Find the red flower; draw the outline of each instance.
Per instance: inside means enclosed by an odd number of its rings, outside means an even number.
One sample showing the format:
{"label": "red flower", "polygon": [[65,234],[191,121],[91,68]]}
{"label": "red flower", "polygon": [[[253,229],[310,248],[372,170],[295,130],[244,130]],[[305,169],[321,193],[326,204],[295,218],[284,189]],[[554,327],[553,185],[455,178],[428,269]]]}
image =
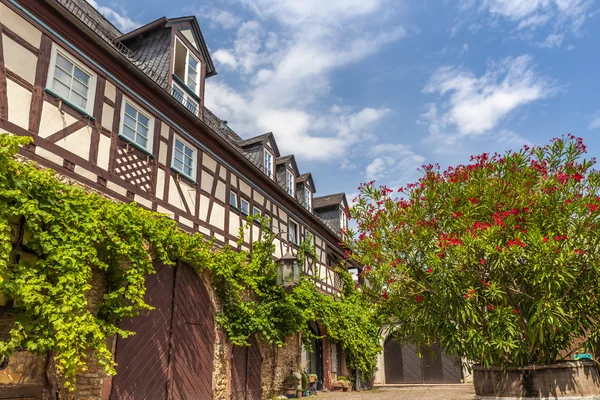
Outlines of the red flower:
{"label": "red flower", "polygon": [[466,299],[470,298],[469,297],[469,294],[465,294],[464,297]]}
{"label": "red flower", "polygon": [[567,205],[571,203],[571,199],[567,199],[565,202],[566,205],[567,203]]}
{"label": "red flower", "polygon": [[474,288],[473,290],[472,288],[470,291],[470,294],[474,294],[475,292]]}
{"label": "red flower", "polygon": [[584,177],[584,175],[577,173],[575,174],[573,174],[572,177],[576,182],[580,182]]}
{"label": "red flower", "polygon": [[382,297],[387,300],[388,298],[388,293],[386,292],[387,293],[383,293]]}
{"label": "red flower", "polygon": [[542,240],[544,243],[548,241],[548,237],[544,237]]}
{"label": "red flower", "polygon": [[438,258],[443,259],[445,258],[445,254],[443,253],[438,253],[437,256]]}
{"label": "red flower", "polygon": [[495,307],[491,304],[487,306],[489,310],[493,310],[494,308]]}
{"label": "red flower", "polygon": [[389,279],[388,282],[390,284],[394,283],[396,281],[393,279]]}
{"label": "red flower", "polygon": [[485,264],[485,260],[484,259],[480,259],[480,261],[479,261],[481,265],[484,265]]}
{"label": "red flower", "polygon": [[513,312],[513,314],[517,314],[519,311],[516,309],[514,309]]}
{"label": "red flower", "polygon": [[484,285],[486,285],[486,281],[484,280],[483,280],[480,282]]}
{"label": "red flower", "polygon": [[428,268],[427,272],[430,273],[432,273],[433,269],[432,271],[432,268]]}
{"label": "red flower", "polygon": [[418,303],[420,303],[423,299],[424,298],[418,295],[415,297],[415,301]]}

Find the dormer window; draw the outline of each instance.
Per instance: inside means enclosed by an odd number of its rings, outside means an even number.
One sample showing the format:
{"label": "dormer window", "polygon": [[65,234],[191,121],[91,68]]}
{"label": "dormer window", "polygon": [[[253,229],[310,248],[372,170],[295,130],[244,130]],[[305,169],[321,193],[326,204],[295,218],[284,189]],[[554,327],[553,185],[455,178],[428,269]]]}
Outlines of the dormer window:
{"label": "dormer window", "polygon": [[177,83],[173,81],[172,92],[172,96],[174,97],[187,108],[195,115],[198,116],[199,108],[199,103],[187,92]]}
{"label": "dormer window", "polygon": [[265,149],[264,152],[264,171],[267,176],[271,178],[273,178],[273,169],[274,171],[273,161],[274,159],[272,153]]}
{"label": "dormer window", "polygon": [[286,188],[288,193],[292,196],[294,196],[294,188],[295,184],[294,179],[294,175],[289,169],[287,170],[286,171]]}
{"label": "dormer window", "polygon": [[183,43],[183,42],[176,37],[175,40],[174,69],[173,71],[174,75],[196,95],[199,96],[200,82],[200,62]]}
{"label": "dormer window", "polygon": [[312,204],[312,194],[310,189],[308,186],[304,186],[304,200],[305,206],[307,210],[311,211]]}
{"label": "dormer window", "polygon": [[340,217],[341,229],[345,230],[344,231],[348,229],[348,219],[345,211],[343,210],[345,209],[340,208]]}

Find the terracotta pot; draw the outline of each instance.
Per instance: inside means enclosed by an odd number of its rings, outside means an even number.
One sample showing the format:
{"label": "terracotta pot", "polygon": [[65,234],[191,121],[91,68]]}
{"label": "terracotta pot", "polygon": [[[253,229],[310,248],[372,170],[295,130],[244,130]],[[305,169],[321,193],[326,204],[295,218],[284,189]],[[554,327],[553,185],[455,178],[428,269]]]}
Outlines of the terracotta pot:
{"label": "terracotta pot", "polygon": [[560,399],[595,399],[600,400],[600,377],[595,362],[591,361],[569,361],[546,365],[533,365],[521,368],[511,367],[505,369],[496,367],[486,368],[477,365],[473,367],[473,380],[477,400],[484,400],[500,399],[507,400]]}

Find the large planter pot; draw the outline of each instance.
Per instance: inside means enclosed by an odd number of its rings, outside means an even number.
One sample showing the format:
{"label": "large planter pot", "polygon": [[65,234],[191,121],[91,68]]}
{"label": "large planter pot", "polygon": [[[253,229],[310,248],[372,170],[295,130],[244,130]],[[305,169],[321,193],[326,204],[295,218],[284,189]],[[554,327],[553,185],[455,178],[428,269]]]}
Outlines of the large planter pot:
{"label": "large planter pot", "polygon": [[510,400],[567,399],[572,400],[595,399],[600,400],[600,378],[595,362],[591,361],[570,361],[547,365],[533,365],[521,368],[510,367],[505,370],[497,367],[485,368],[477,365],[473,367],[473,379],[476,395],[476,399],[481,400],[495,399]]}

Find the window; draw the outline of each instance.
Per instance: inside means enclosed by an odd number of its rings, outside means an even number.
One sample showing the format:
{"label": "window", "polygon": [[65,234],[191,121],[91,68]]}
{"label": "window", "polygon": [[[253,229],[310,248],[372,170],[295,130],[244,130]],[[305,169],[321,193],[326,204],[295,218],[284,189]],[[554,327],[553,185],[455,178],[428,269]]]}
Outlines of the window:
{"label": "window", "polygon": [[173,146],[173,153],[172,168],[178,172],[195,181],[196,177],[196,149],[176,135]]}
{"label": "window", "polygon": [[237,200],[237,194],[234,192],[230,192],[229,201],[229,203],[232,207],[236,208],[238,207]]}
{"label": "window", "polygon": [[299,243],[299,229],[298,224],[291,220],[289,222],[288,234],[289,232],[289,240],[294,244],[298,245]]}
{"label": "window", "polygon": [[248,201],[242,198],[240,200],[240,208],[241,212],[247,215],[249,215],[250,211],[250,205]]}
{"label": "window", "polygon": [[286,184],[287,192],[292,196],[294,196],[294,175],[290,170],[286,170]]}
{"label": "window", "polygon": [[345,209],[340,208],[340,213],[341,229],[346,230],[348,227],[348,221],[346,213],[344,210]]}
{"label": "window", "polygon": [[264,152],[264,170],[265,174],[271,178],[273,178],[273,154],[265,149]]}
{"label": "window", "polygon": [[153,120],[149,115],[144,112],[138,107],[134,105],[131,101],[124,99],[121,114],[121,126],[120,135],[138,147],[147,152],[151,152],[152,144]]}
{"label": "window", "polygon": [[310,189],[309,186],[305,186],[304,189],[304,201],[306,209],[310,211],[311,209],[311,204],[312,194]]}
{"label": "window", "polygon": [[260,208],[256,207],[254,207],[253,210],[253,215],[257,216],[261,216],[262,214],[262,210]]}
{"label": "window", "polygon": [[199,95],[200,81],[200,62],[184,44],[182,41],[176,38],[175,43],[174,66],[174,75],[176,76],[197,95]]}
{"label": "window", "polygon": [[47,87],[51,92],[82,111],[90,115],[93,113],[93,102],[96,84],[96,75],[79,63],[73,58],[54,45],[52,50]]}
{"label": "window", "polygon": [[198,117],[199,107],[199,103],[188,93],[178,84],[174,81],[172,88],[172,96],[185,106],[191,112]]}

